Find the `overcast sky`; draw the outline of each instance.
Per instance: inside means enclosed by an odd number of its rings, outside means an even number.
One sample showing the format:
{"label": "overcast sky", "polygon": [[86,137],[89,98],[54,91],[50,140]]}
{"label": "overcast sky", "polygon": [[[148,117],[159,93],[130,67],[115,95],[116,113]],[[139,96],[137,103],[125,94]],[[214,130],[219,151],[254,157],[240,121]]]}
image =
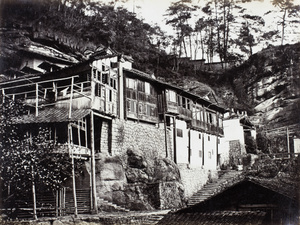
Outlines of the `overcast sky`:
{"label": "overcast sky", "polygon": [[[173,34],[174,33],[171,26],[166,24],[166,19],[165,15],[168,8],[172,2],[175,2],[179,0],[127,0],[126,3],[120,3],[121,1],[118,2],[116,6],[122,6],[126,8],[131,12],[136,13],[137,17],[152,25],[157,24],[161,27],[161,29],[169,34]],[[277,24],[283,14],[279,12],[279,9],[275,7],[271,4],[271,0],[253,0],[249,3],[238,4],[247,9],[247,13],[253,15],[263,16],[266,12],[271,11],[277,11],[278,13],[273,12],[263,17],[265,21],[264,32],[273,30],[277,30],[281,33],[281,27]],[[297,24],[293,27],[291,26],[287,27],[285,34],[285,44],[288,43],[292,44],[300,41],[300,29]],[[268,40],[261,42],[253,49],[254,53],[265,47],[266,47],[270,44],[275,45],[280,45],[280,38],[276,38],[278,39]],[[207,0],[192,0],[194,4],[200,6],[204,6]],[[236,21],[235,29],[239,29],[242,21]],[[294,0],[294,5],[300,5],[300,0]],[[102,0],[102,2],[111,2],[111,0]],[[200,17],[194,16],[195,20]]]}
{"label": "overcast sky", "polygon": [[[164,18],[165,19],[163,15],[167,13],[165,12],[172,2],[176,2],[178,0],[128,0],[124,5],[129,11],[133,12],[133,11],[137,14],[139,18],[144,18],[146,22],[150,23],[158,23],[160,26],[165,24]],[[275,10],[274,6],[271,4],[271,0],[260,1],[254,1],[250,3],[245,3],[242,5],[254,14],[262,16],[266,12],[270,10]],[[204,5],[206,1],[204,0],[193,0],[194,3],[198,5]],[[294,0],[294,4],[300,4],[300,0]]]}

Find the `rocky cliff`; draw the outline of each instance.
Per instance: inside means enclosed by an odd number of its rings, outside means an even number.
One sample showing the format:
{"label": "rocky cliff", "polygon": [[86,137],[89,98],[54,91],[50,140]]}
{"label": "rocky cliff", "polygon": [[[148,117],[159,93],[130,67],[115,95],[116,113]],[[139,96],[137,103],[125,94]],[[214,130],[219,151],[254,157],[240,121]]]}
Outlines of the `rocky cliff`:
{"label": "rocky cliff", "polygon": [[265,126],[268,128],[272,128],[297,124],[300,122],[299,112],[300,112],[300,56],[300,42],[299,44],[280,46],[275,47],[273,46],[265,49],[249,58],[245,63],[231,71],[232,75],[232,81],[235,91],[235,93],[238,97],[240,102],[244,102],[248,104],[253,111],[252,120],[255,124]]}
{"label": "rocky cliff", "polygon": [[287,136],[289,136],[290,146],[292,150],[293,138],[299,138],[300,134],[300,72],[300,43],[282,46],[271,46],[252,56],[244,63],[238,67],[233,69],[222,76],[226,76],[237,99],[237,103],[247,108],[249,112],[252,123],[258,127],[259,133],[263,135],[268,143],[266,147],[272,152],[287,152],[288,145]]}

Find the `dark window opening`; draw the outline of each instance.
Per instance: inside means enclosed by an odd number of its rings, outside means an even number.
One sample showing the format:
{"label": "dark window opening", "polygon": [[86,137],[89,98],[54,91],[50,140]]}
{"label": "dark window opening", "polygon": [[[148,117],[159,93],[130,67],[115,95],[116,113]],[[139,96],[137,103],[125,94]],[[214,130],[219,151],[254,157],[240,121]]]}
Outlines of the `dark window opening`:
{"label": "dark window opening", "polygon": [[72,144],[77,145],[79,145],[78,131],[77,128],[73,127],[72,128]]}
{"label": "dark window opening", "polygon": [[98,83],[96,83],[95,86],[95,96],[101,97],[101,85]]}
{"label": "dark window opening", "polygon": [[182,100],[182,106],[183,108],[187,108],[186,103],[186,98],[183,97]]}
{"label": "dark window opening", "polygon": [[183,130],[182,129],[178,129],[177,127],[177,136],[179,137],[183,137]]}
{"label": "dark window opening", "polygon": [[145,83],[142,81],[138,81],[138,91],[143,92],[145,92]]}
{"label": "dark window opening", "polygon": [[109,80],[108,79],[108,74],[104,73],[102,75],[102,83],[104,84],[108,84]]}
{"label": "dark window opening", "polygon": [[55,140],[59,143],[67,143],[68,139],[67,136],[68,138],[68,131],[67,124],[63,123],[58,123],[60,124],[56,124],[56,136],[57,140]]}
{"label": "dark window opening", "polygon": [[182,97],[178,95],[177,98],[178,102],[178,106],[182,106]]}
{"label": "dark window opening", "polygon": [[112,90],[109,90],[109,101],[112,102]]}

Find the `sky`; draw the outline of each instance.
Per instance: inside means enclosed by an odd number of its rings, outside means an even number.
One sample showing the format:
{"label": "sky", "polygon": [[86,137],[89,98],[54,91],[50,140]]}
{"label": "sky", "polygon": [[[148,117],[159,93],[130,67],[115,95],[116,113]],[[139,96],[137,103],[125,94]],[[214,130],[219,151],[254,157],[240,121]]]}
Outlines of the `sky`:
{"label": "sky", "polygon": [[[130,11],[136,13],[137,17],[152,25],[157,24],[168,34],[174,34],[171,26],[166,24],[166,16],[165,18],[166,11],[173,1],[174,2],[179,0],[128,0],[124,3],[117,3],[121,6],[125,7]],[[252,0],[252,2],[244,3],[241,6],[247,9],[247,12],[252,15],[262,16],[267,12],[271,10],[279,10],[271,4],[271,0]],[[277,24],[276,19],[278,20],[282,13],[277,14],[273,13],[266,16],[264,16],[265,22],[266,24],[264,28],[266,30],[281,30],[281,26]],[[290,30],[286,29],[286,38],[285,43],[294,43],[300,41],[300,30],[297,26],[296,28],[289,28]],[[193,3],[204,7],[206,0],[193,0]],[[278,43],[275,43],[273,39],[268,42],[271,43],[274,45],[280,45],[280,39],[277,39]],[[265,43],[260,46],[257,46],[257,51],[266,46],[268,43]],[[294,0],[294,5],[300,5],[300,0]],[[101,0],[104,1],[111,1],[109,0]]]}
{"label": "sky", "polygon": [[[176,2],[178,0],[128,0],[124,5],[130,12],[134,11],[140,18],[144,18],[146,22],[151,23],[156,23],[161,24],[166,22],[162,21],[164,20],[164,16],[163,16],[166,12],[167,8],[171,5],[172,2]],[[250,3],[244,3],[243,5],[249,10],[256,14],[261,16],[262,15],[269,10],[273,10],[275,9],[273,5],[271,4],[271,0],[261,0],[259,1],[253,1]],[[204,5],[206,1],[204,0],[193,0],[194,3],[198,5]],[[300,5],[300,0],[294,0],[294,4],[296,4]]]}

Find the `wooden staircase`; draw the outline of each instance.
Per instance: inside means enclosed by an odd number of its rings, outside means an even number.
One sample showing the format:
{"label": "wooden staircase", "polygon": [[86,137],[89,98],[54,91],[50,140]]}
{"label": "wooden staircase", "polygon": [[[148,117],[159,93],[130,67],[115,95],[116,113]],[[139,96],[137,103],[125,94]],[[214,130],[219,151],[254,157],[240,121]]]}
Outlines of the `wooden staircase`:
{"label": "wooden staircase", "polygon": [[205,184],[202,189],[201,189],[193,195],[192,195],[188,201],[187,206],[191,206],[204,201],[210,198],[224,190],[227,187],[242,179],[242,175],[241,177],[242,171],[236,171],[230,170],[228,171],[224,171],[222,175],[214,182]]}
{"label": "wooden staircase", "polygon": [[[88,189],[78,189],[76,190],[77,206],[78,214],[82,214],[89,213],[91,212],[90,207],[90,190]],[[74,203],[72,190],[68,190],[66,193],[65,200],[65,210],[66,214],[73,214],[74,212]]]}

